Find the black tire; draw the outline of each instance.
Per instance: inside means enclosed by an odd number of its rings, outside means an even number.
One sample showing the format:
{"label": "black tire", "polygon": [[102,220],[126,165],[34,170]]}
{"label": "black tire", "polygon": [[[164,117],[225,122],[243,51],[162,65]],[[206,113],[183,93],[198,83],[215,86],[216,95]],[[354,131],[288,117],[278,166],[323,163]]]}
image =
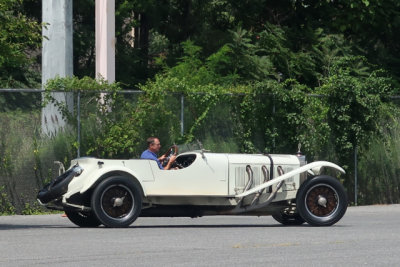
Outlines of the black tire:
{"label": "black tire", "polygon": [[51,182],[45,185],[44,188],[39,191],[37,197],[42,203],[47,203],[53,200],[58,198],[64,194],[68,191],[68,186],[71,181],[75,176],[73,169],[70,169],[61,175]]}
{"label": "black tire", "polygon": [[120,176],[108,177],[96,187],[91,198],[91,205],[94,213],[101,223],[108,227],[127,227],[135,221],[141,212],[142,203],[142,199],[139,187],[132,179]]}
{"label": "black tire", "polygon": [[340,220],[344,215],[347,209],[348,204],[347,197],[345,190],[341,183],[335,178],[325,175],[321,175],[304,182],[297,193],[296,199],[297,209],[301,217],[309,224],[315,226],[329,226],[334,224]]}
{"label": "black tire", "polygon": [[297,225],[301,225],[306,221],[297,213],[291,214],[287,214],[284,209],[281,211],[271,215],[273,216],[272,217],[278,222],[284,225],[291,226]]}
{"label": "black tire", "polygon": [[74,211],[70,210],[65,210],[65,212],[69,220],[76,225],[82,227],[97,227],[102,224],[101,223],[93,213],[89,212]]}

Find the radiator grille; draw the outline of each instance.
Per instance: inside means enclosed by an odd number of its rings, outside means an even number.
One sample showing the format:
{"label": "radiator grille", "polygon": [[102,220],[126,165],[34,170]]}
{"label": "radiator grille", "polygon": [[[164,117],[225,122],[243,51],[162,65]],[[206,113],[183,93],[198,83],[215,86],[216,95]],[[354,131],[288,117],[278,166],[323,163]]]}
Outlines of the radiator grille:
{"label": "radiator grille", "polygon": [[[242,166],[235,168],[235,180],[236,190],[240,190],[242,191],[245,187],[249,179],[248,175],[246,171],[246,167]],[[252,166],[253,176],[253,183],[251,187],[252,188],[259,185],[264,182],[264,178],[261,170],[261,166]]]}

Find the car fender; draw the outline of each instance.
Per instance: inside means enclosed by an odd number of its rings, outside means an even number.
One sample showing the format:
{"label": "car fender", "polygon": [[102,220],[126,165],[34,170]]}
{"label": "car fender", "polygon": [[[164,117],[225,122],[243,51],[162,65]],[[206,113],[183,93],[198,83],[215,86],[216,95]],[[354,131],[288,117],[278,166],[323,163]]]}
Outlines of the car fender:
{"label": "car fender", "polygon": [[130,169],[126,167],[120,166],[117,168],[114,166],[110,167],[104,167],[100,169],[92,176],[94,178],[90,178],[86,180],[81,189],[80,192],[82,194],[92,187],[100,178],[109,176],[106,174],[111,174],[113,177],[112,173],[126,173],[133,177],[141,185],[143,189],[143,193],[145,194],[145,189],[144,191],[143,185],[140,181],[138,175],[135,171]]}
{"label": "car fender", "polygon": [[257,193],[258,191],[280,182],[281,181],[288,179],[296,175],[313,169],[317,169],[321,167],[329,167],[337,170],[341,172],[341,173],[345,173],[345,171],[339,166],[333,163],[325,161],[317,161],[303,166],[299,168],[293,170],[275,178],[265,183],[259,185],[253,188],[235,196],[239,198],[247,196],[251,194]]}
{"label": "car fender", "polygon": [[72,195],[78,192],[81,194],[85,193],[87,191],[100,181],[99,179],[103,180],[103,178],[110,176],[121,175],[121,173],[127,174],[137,180],[142,188],[143,195],[146,196],[146,191],[143,185],[144,184],[140,182],[140,178],[137,173],[133,170],[129,168],[122,166],[117,166],[113,165],[109,167],[105,166],[97,170],[92,170],[89,172],[84,173],[80,176],[73,179],[69,185],[68,191],[64,197],[65,199]]}

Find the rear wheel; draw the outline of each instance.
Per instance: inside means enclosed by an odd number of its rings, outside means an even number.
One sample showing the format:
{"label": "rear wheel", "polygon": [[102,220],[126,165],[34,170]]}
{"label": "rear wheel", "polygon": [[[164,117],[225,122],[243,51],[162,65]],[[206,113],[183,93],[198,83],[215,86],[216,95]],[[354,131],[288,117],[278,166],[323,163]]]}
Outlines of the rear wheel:
{"label": "rear wheel", "polygon": [[348,202],[347,201],[347,196],[344,188],[338,180],[330,176],[322,175],[306,181],[301,186],[297,194],[296,200],[298,212],[307,223],[314,226],[329,226],[334,224],[340,220],[344,215],[347,209]]}
{"label": "rear wheel", "polygon": [[306,221],[297,213],[287,213],[286,209],[273,214],[272,216],[276,221],[284,225],[301,225]]}
{"label": "rear wheel", "polygon": [[82,227],[98,227],[101,223],[93,213],[89,212],[74,211],[70,210],[65,210],[65,212],[69,220],[76,225]]}
{"label": "rear wheel", "polygon": [[127,227],[134,222],[141,212],[142,200],[140,190],[137,184],[130,178],[120,176],[108,177],[96,187],[92,195],[91,203],[93,211],[98,219],[107,227]]}

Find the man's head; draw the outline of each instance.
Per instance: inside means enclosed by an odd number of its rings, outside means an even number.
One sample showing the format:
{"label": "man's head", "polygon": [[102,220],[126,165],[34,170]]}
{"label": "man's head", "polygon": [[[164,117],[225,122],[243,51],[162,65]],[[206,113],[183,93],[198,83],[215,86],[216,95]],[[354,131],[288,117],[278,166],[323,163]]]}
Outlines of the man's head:
{"label": "man's head", "polygon": [[148,149],[154,153],[155,153],[159,152],[161,145],[159,139],[156,137],[150,137],[147,139]]}

